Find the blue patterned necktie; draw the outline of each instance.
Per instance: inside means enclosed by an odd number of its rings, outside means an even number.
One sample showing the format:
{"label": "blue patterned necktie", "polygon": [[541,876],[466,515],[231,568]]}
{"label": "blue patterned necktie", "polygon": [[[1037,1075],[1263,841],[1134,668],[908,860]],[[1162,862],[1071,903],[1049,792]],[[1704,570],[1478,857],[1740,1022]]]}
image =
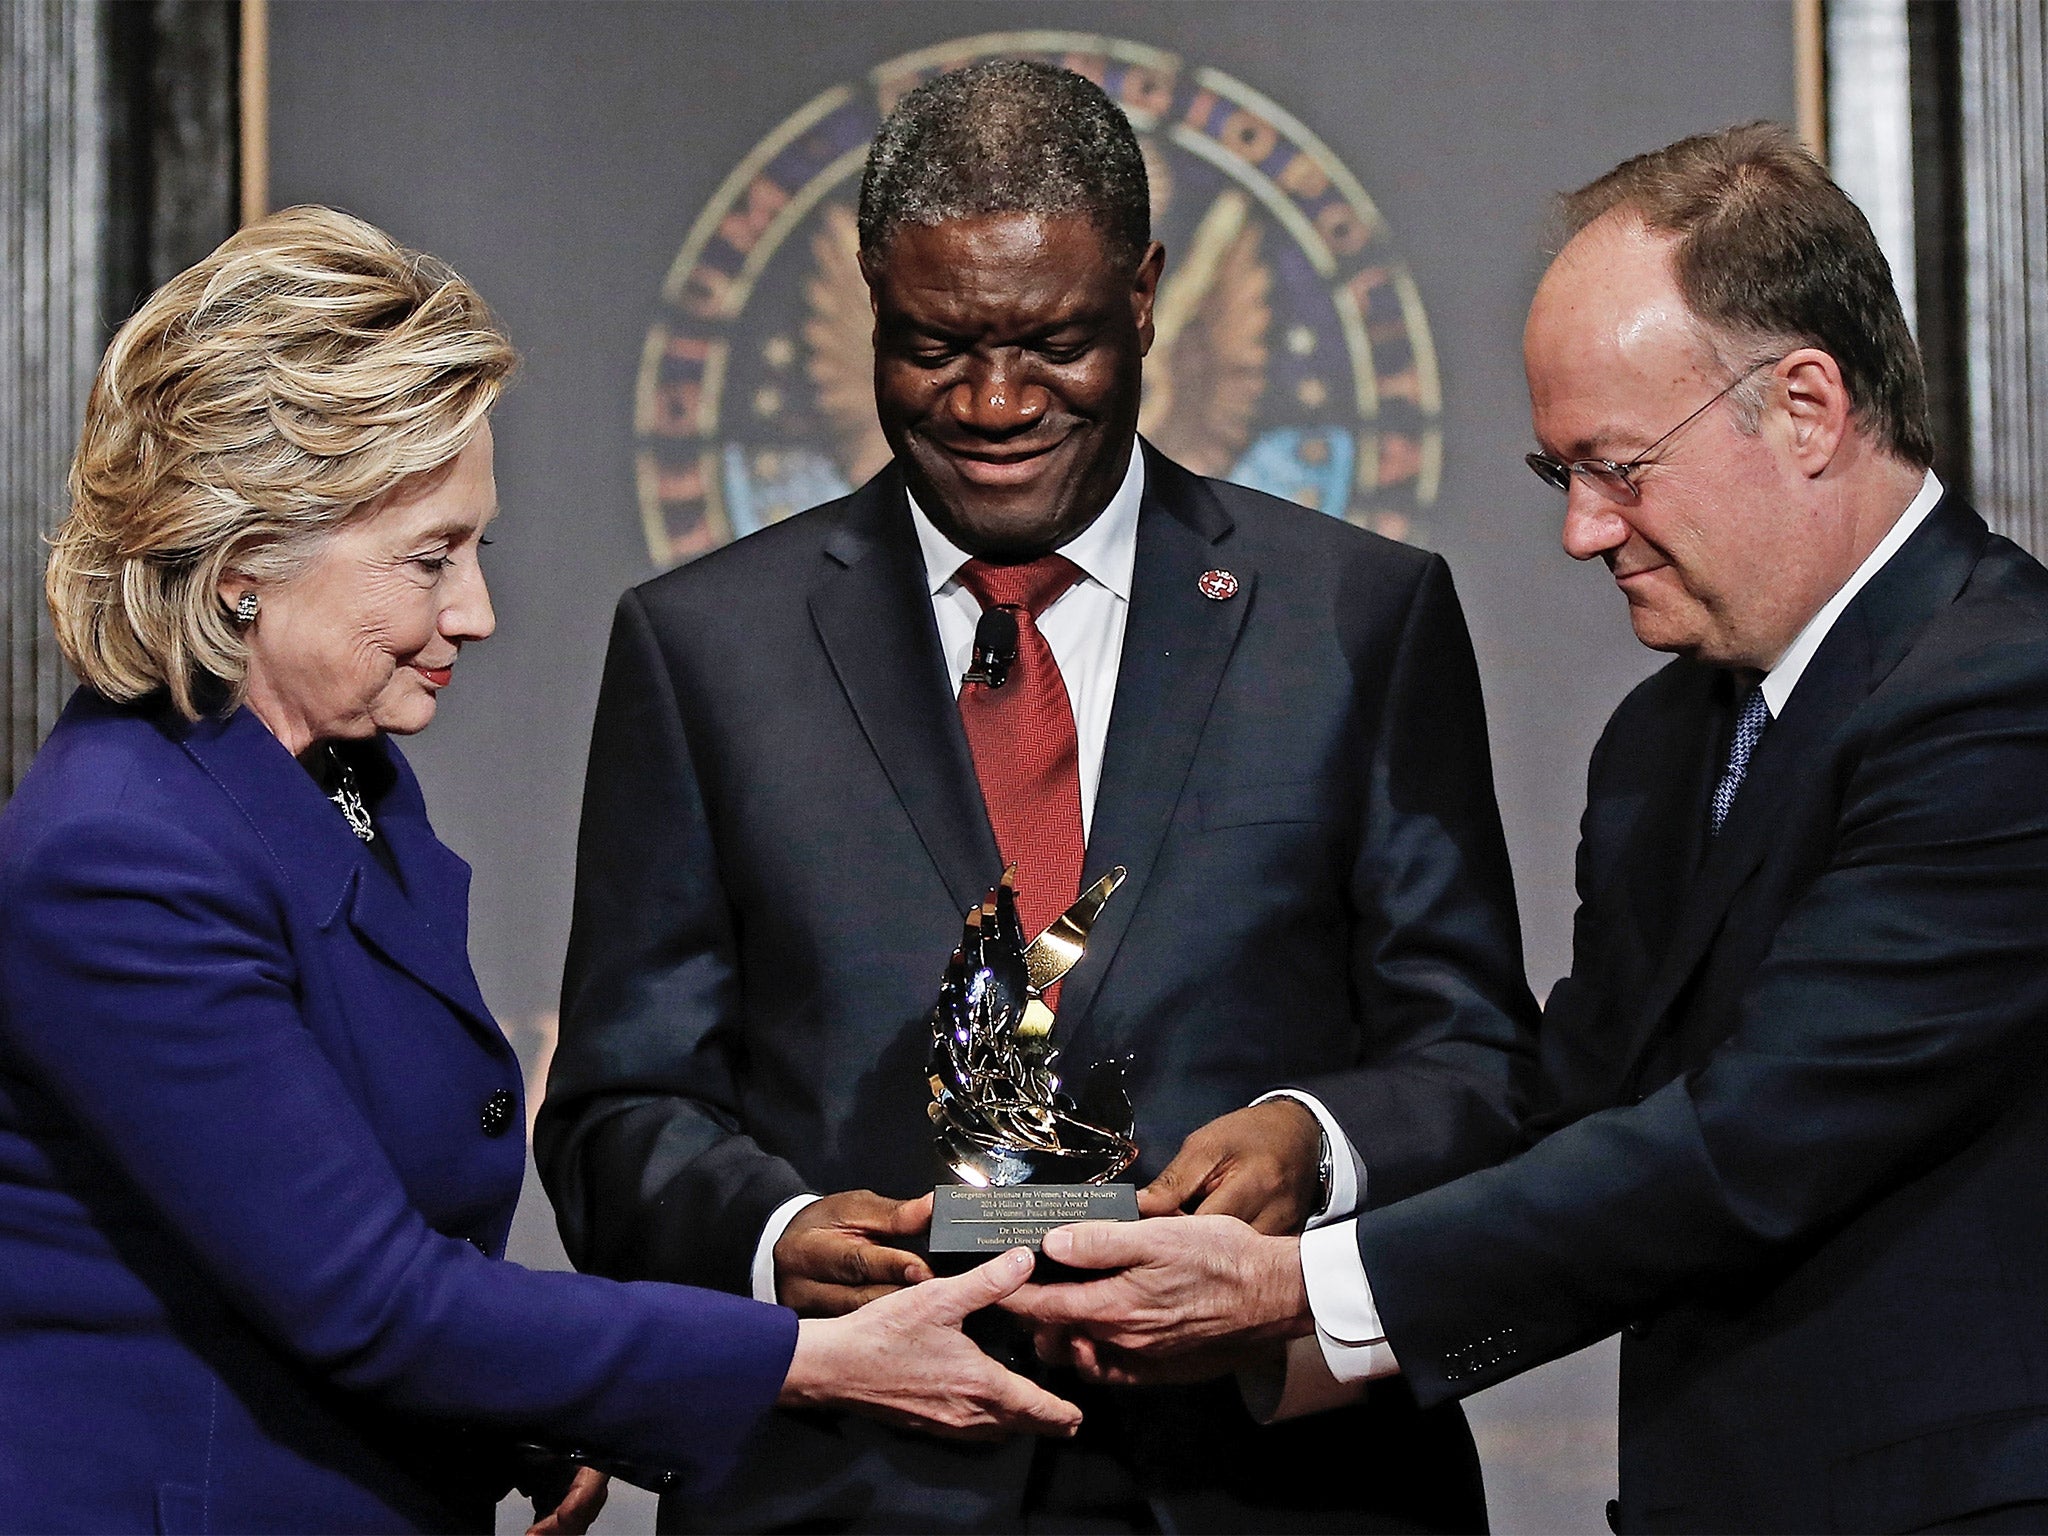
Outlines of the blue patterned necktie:
{"label": "blue patterned necktie", "polygon": [[1711,834],[1718,835],[1729,814],[1757,744],[1772,718],[1762,687],[1753,688],[1737,719],[1725,768],[1713,792],[1710,804]]}

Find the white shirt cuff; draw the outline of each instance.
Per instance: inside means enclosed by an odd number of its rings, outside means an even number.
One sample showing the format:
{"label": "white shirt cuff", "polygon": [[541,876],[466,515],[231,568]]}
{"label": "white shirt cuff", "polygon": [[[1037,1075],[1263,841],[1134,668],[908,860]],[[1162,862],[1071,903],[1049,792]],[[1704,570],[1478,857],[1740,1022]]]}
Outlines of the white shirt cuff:
{"label": "white shirt cuff", "polygon": [[755,1252],[751,1272],[752,1299],[772,1305],[778,1303],[774,1258],[774,1248],[795,1216],[821,1196],[806,1193],[791,1198],[775,1209],[766,1222]]}
{"label": "white shirt cuff", "polygon": [[1331,1187],[1327,1204],[1308,1219],[1307,1226],[1312,1229],[1352,1216],[1363,1206],[1367,1174],[1362,1160],[1335,1118],[1316,1096],[1302,1090],[1284,1087],[1252,1101],[1256,1104],[1279,1098],[1292,1099],[1310,1110],[1317,1120],[1332,1149]]}
{"label": "white shirt cuff", "polygon": [[1388,1343],[1357,1246],[1355,1222],[1347,1221],[1305,1233],[1300,1248],[1304,1281],[1323,1361],[1337,1382],[1360,1382],[1398,1373],[1399,1366]]}

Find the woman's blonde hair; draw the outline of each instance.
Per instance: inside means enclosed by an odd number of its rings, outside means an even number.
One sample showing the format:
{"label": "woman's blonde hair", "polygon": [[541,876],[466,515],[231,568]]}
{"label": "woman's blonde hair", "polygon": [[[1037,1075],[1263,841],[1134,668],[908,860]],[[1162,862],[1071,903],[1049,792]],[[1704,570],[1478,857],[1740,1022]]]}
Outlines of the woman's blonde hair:
{"label": "woman's blonde hair", "polygon": [[514,351],[478,293],[441,261],[402,246],[368,223],[331,209],[303,205],[250,225],[151,296],[112,339],[93,385],[70,478],[70,513],[56,534],[45,586],[61,650],[82,680],[105,696],[127,701],[164,688],[185,717],[241,699],[247,664],[246,640],[217,587],[233,571],[263,583],[286,579],[350,516],[408,479],[453,460],[488,415],[516,363]]}

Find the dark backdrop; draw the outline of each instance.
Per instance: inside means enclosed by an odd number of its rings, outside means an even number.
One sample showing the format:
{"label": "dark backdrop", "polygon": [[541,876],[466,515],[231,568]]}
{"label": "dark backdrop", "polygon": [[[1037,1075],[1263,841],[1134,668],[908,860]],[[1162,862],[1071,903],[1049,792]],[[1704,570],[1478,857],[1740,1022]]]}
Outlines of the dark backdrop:
{"label": "dark backdrop", "polygon": [[[618,591],[652,573],[634,486],[634,380],[663,279],[696,215],[736,162],[797,107],[897,54],[944,40],[1008,28],[1064,28],[1144,42],[1219,69],[1273,98],[1322,138],[1375,198],[1419,284],[1442,367],[1444,446],[1441,492],[1425,533],[1457,573],[1486,681],[1501,802],[1521,892],[1531,976],[1540,993],[1567,965],[1571,858],[1585,757],[1608,711],[1655,660],[1635,646],[1605,570],[1576,567],[1557,547],[1560,501],[1519,462],[1530,443],[1518,355],[1521,317],[1544,258],[1548,197],[1682,133],[1794,111],[1790,0],[1585,3],[1008,3],[387,3],[289,0],[272,8],[273,201],[319,201],[351,210],[456,264],[493,302],[526,357],[523,379],[497,414],[502,517],[488,564],[501,622],[497,638],[466,656],[434,730],[409,745],[442,835],[474,864],[473,952],[486,995],[536,1070],[549,1042],[568,914],[578,788],[609,614]],[[1597,1350],[1491,1393],[1476,1406],[1498,1529],[1596,1530],[1612,1478],[1612,1356]],[[544,1204],[531,1186],[514,1250],[531,1263],[560,1263]],[[645,1506],[628,1499],[606,1525],[645,1528]]]}

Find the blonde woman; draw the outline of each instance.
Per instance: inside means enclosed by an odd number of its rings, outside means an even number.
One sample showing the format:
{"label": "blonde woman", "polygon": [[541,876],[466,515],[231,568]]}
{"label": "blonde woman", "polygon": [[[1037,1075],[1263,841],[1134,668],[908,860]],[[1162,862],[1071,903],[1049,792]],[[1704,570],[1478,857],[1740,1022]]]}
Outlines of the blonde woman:
{"label": "blonde woman", "polygon": [[[710,1487],[769,1405],[837,1403],[946,1433],[1072,1432],[1075,1409],[987,1361],[958,1331],[961,1317],[1021,1284],[1030,1262],[1019,1253],[829,1321],[693,1288],[524,1271],[500,1259],[525,1165],[520,1071],[480,996],[465,952],[467,867],[432,834],[418,784],[392,739],[427,727],[466,647],[496,623],[478,557],[496,508],[489,415],[515,359],[479,297],[452,271],[349,216],[303,207],[251,227],[153,296],[113,340],[92,393],[47,585],[61,646],[84,683],[0,822],[0,1527],[33,1531],[488,1530],[522,1443],[541,1442]],[[580,1530],[595,1512],[602,1482],[586,1470],[546,1517],[545,1529]]]}

